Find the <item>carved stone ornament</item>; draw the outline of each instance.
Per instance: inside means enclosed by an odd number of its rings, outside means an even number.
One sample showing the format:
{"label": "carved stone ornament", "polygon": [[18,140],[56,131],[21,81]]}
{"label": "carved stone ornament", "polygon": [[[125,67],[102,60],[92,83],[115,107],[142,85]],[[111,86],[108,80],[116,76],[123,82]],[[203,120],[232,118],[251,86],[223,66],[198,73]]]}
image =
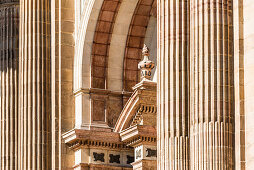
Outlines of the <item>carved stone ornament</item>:
{"label": "carved stone ornament", "polygon": [[136,155],[135,153],[136,159],[138,159],[142,157],[141,154],[141,149],[137,150],[136,151]]}
{"label": "carved stone ornament", "polygon": [[101,153],[99,154],[95,152],[93,152],[94,160],[94,161],[98,161],[105,162],[104,155],[104,153]]}
{"label": "carved stone ornament", "polygon": [[143,118],[143,114],[153,114],[155,115],[157,110],[156,106],[142,105],[144,104],[142,104],[137,111],[137,112],[131,124],[131,126],[140,125],[144,125],[143,123],[144,119]]}
{"label": "carved stone ornament", "polygon": [[157,150],[152,150],[154,149],[147,148],[146,151],[146,157],[157,157]]}
{"label": "carved stone ornament", "polygon": [[132,156],[127,155],[127,164],[130,164],[134,162],[134,157]]}
{"label": "carved stone ornament", "polygon": [[110,157],[109,163],[116,163],[120,164],[120,155],[117,155],[109,154],[109,159]]}
{"label": "carved stone ornament", "polygon": [[152,72],[151,72],[152,70],[155,66],[154,62],[150,60],[149,59],[149,51],[148,47],[144,44],[143,50],[142,51],[143,59],[138,65],[138,67],[141,71],[141,80],[148,79],[146,80],[151,80],[151,76]]}

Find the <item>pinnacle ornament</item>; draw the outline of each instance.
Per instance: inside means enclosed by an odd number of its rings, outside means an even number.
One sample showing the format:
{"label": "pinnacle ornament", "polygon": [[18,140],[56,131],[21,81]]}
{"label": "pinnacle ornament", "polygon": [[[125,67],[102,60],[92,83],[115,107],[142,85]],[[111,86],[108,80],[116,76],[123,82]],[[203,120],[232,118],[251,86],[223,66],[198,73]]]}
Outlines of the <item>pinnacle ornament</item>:
{"label": "pinnacle ornament", "polygon": [[141,81],[144,80],[151,80],[152,70],[155,66],[154,62],[150,60],[149,59],[150,54],[149,53],[149,49],[144,43],[144,46],[142,50],[143,59],[138,65],[138,69],[142,70],[141,71]]}

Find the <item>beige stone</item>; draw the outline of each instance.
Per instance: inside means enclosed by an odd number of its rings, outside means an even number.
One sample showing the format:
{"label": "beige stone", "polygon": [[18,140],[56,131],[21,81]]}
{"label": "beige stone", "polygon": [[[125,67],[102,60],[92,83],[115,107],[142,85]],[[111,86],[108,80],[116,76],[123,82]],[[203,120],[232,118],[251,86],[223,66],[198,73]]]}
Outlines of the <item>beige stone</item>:
{"label": "beige stone", "polygon": [[[38,169],[112,170],[147,169],[170,170],[176,169],[191,170],[208,169],[212,170],[229,169],[253,170],[254,164],[253,145],[254,141],[253,134],[254,71],[253,42],[254,37],[253,0],[99,0],[0,0],[0,158],[0,169],[13,169],[17,170]],[[149,62],[142,52],[144,43],[151,49]]]}

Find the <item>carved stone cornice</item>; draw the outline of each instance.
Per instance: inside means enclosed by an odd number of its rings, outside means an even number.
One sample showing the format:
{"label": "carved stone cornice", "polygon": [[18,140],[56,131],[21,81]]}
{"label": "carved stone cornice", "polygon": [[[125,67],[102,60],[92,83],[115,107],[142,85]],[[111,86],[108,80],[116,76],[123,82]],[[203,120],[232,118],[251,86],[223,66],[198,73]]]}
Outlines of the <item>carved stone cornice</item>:
{"label": "carved stone cornice", "polygon": [[143,160],[136,161],[131,164],[132,165],[134,170],[139,169],[157,169],[156,167],[157,163],[156,160],[147,160],[141,159]]}
{"label": "carved stone cornice", "polygon": [[133,126],[125,130],[120,133],[121,140],[128,146],[134,147],[141,144],[156,145],[156,128],[152,126],[144,125],[135,125],[137,126]]}
{"label": "carved stone cornice", "polygon": [[104,95],[115,96],[119,96],[130,97],[132,93],[133,92],[121,91],[113,91],[105,89],[93,88],[82,88],[78,89],[74,91],[73,92],[74,96],[77,96],[81,94],[93,94]]}
{"label": "carved stone cornice", "polygon": [[129,147],[120,140],[120,136],[119,133],[112,132],[96,131],[87,130],[79,129],[74,129],[70,131],[63,134],[62,137],[64,141],[71,149],[75,150],[81,147],[85,146],[90,147],[90,146],[104,148],[126,149],[132,149]]}
{"label": "carved stone cornice", "polygon": [[137,84],[133,87],[133,90],[145,90],[150,92],[153,91],[156,93],[157,85],[157,83],[150,80],[143,80]]}
{"label": "carved stone cornice", "polygon": [[[153,126],[155,122],[156,124],[156,109],[157,111],[156,103],[157,105],[156,95],[157,83],[149,80],[144,79],[139,83],[133,87],[134,91],[134,92],[126,104],[120,115],[115,127],[114,131],[119,133],[124,130],[128,128],[132,125],[138,124],[134,122],[138,120],[139,113],[140,114],[144,114],[142,113],[140,112],[149,113],[149,117],[144,124],[150,123],[148,122],[154,121]],[[151,119],[151,121],[148,120]],[[142,110],[144,107],[143,111]]]}
{"label": "carved stone cornice", "polygon": [[157,109],[156,105],[149,105],[141,104],[135,116],[132,121],[131,126],[140,125],[149,125],[155,127],[156,125],[156,117]]}
{"label": "carved stone cornice", "polygon": [[82,163],[78,164],[72,167],[75,169],[75,168],[79,168],[83,170],[84,169],[91,169],[89,168],[93,169],[95,168],[98,169],[107,169],[122,170],[133,170],[133,168],[132,167],[124,166],[119,166],[105,165],[101,164],[85,163]]}

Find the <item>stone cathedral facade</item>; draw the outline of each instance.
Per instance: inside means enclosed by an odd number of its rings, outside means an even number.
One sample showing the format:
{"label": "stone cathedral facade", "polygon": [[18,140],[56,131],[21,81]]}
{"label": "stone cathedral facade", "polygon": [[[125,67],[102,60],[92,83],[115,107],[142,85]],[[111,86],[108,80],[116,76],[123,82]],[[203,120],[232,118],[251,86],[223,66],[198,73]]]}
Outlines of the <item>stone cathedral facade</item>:
{"label": "stone cathedral facade", "polygon": [[0,170],[161,170],[254,170],[254,0],[249,0],[0,0]]}

